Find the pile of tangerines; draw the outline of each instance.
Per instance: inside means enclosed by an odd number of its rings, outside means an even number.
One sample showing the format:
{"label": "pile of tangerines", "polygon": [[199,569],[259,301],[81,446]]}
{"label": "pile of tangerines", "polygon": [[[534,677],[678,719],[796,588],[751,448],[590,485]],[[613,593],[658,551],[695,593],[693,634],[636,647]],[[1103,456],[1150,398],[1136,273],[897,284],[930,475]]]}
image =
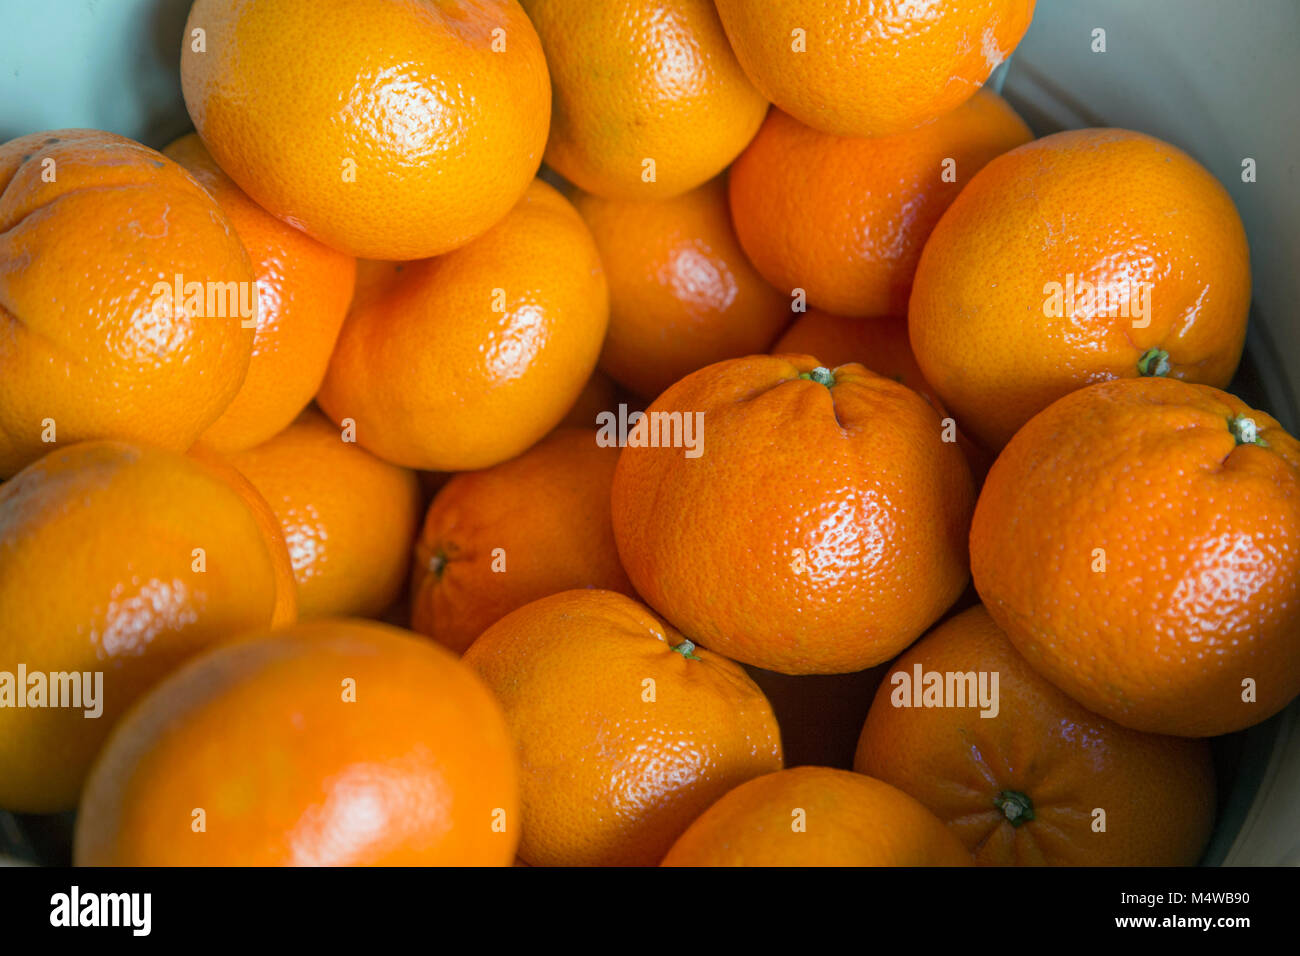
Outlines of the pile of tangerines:
{"label": "pile of tangerines", "polygon": [[[874,5],[783,0],[196,0],[180,50],[183,94],[196,130],[158,152],[110,132],[58,129],[0,145],[0,809],[29,814],[76,810],[75,861],[86,864],[1191,864],[1204,850],[1217,805],[1209,739],[1265,721],[1300,693],[1300,445],[1272,419],[1225,391],[1242,352],[1251,287],[1246,236],[1232,201],[1210,172],[1175,147],[1138,132],[1091,128],[1038,138],[985,82],[1027,31],[1034,0]],[[60,676],[103,675],[102,716],[56,699]]]}

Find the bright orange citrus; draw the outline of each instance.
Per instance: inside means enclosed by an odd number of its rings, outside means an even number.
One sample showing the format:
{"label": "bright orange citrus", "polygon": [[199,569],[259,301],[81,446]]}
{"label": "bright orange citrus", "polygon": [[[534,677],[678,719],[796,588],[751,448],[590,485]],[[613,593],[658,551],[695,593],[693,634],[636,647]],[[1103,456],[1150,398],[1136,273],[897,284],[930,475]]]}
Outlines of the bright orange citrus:
{"label": "bright orange citrus", "polygon": [[74,860],[90,866],[457,865],[510,866],[519,837],[518,770],[501,710],[479,680],[449,653],[400,629],[362,620],[321,620],[266,634],[251,634],[199,657],[153,690],[116,729],[88,780],[77,823]]}
{"label": "bright orange citrus", "polygon": [[735,785],[782,767],[779,731],[768,701],[737,664],[692,644],[633,599],[610,591],[582,590],[555,594],[519,608],[493,625],[471,646],[464,658],[500,699],[517,743],[522,769],[523,834],[518,855],[531,865],[656,865],[693,818]]}
{"label": "bright orange citrus", "polygon": [[718,178],[675,198],[658,201],[608,200],[585,194],[576,195],[573,202],[592,232],[608,277],[610,292],[610,323],[600,361],[601,367],[633,393],[652,398],[686,374],[719,360],[765,351],[791,318],[790,300],[764,281],[747,259],[738,242],[731,222],[725,179]]}
{"label": "bright orange citrus", "polygon": [[1008,444],[989,472],[970,530],[974,582],[989,612],[1034,669],[1092,711],[1133,729],[1182,736],[1215,736],[1256,724],[1285,707],[1300,691],[1300,445],[1273,418],[1216,389],[1161,377],[1104,382],[1070,393],[1033,418]]}
{"label": "bright orange citrus", "polygon": [[909,311],[909,331],[917,362],[963,428],[992,451],[1000,449],[1023,423],[1054,400],[1083,385],[1111,378],[1163,375],[1223,387],[1230,381],[1242,351],[1251,286],[1249,254],[1243,226],[1229,195],[1207,170],[1179,149],[1143,134],[1113,128],[1058,133],[1017,148],[992,161],[967,185],[933,231],[917,269]]}
{"label": "bright orange citrus", "polygon": [[[241,494],[198,462],[177,453],[147,445],[96,440],[55,449],[0,486],[0,669],[16,676],[21,665],[43,690],[34,698],[34,684],[0,686],[0,808],[41,813],[72,809],[94,756],[114,724],[134,700],[184,660],[210,644],[246,629],[268,626],[276,604],[275,568],[266,538]],[[77,685],[58,679],[60,701],[65,689],[76,706],[51,706],[56,688],[50,674],[86,675]],[[5,695],[20,692],[46,706],[21,707]]]}
{"label": "bright orange citrus", "polygon": [[551,93],[545,59],[535,31],[515,0],[196,0],[187,19],[180,72],[186,105],[200,137],[224,171],[267,211],[337,250],[371,259],[416,259],[447,252],[482,234],[513,207],[538,169],[549,125]]}
{"label": "bright orange citrus", "polygon": [[59,130],[20,137],[0,146],[0,421],[0,478],[10,476],[57,444],[97,438],[140,440],[182,452],[221,415],[239,390],[249,363],[257,317],[253,271],[243,244],[211,196],[177,164],[156,151],[114,134],[90,130]]}

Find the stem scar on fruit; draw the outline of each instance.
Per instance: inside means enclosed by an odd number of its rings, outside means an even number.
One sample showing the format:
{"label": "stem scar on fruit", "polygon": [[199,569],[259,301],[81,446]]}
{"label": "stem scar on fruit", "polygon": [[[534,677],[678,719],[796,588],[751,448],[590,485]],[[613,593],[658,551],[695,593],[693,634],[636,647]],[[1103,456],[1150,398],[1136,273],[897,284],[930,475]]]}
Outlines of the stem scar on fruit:
{"label": "stem scar on fruit", "polygon": [[1138,371],[1141,376],[1164,376],[1168,374],[1171,368],[1168,351],[1157,348],[1150,348],[1142,355],[1137,364]]}
{"label": "stem scar on fruit", "polygon": [[699,656],[694,654],[696,645],[689,639],[684,639],[681,643],[670,648],[674,652],[678,653],[688,660],[703,660]]}
{"label": "stem scar on fruit", "polygon": [[1259,436],[1257,423],[1249,416],[1238,414],[1228,420],[1228,427],[1235,440],[1237,445],[1252,444],[1265,448],[1270,447],[1268,442]]}
{"label": "stem scar on fruit", "polygon": [[835,383],[835,378],[833,373],[828,367],[818,366],[809,372],[801,373],[798,377],[801,379],[814,381],[828,388],[833,387]]}
{"label": "stem scar on fruit", "polygon": [[1035,819],[1032,801],[1027,795],[1018,791],[1004,790],[999,793],[994,801],[994,805],[1014,827],[1018,827],[1027,822]]}

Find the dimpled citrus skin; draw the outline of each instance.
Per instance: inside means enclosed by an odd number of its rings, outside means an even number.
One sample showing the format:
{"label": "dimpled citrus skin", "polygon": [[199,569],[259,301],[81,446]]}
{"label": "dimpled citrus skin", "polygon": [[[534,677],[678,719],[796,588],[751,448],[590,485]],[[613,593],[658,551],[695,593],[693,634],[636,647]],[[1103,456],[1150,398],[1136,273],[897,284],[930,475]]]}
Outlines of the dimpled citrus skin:
{"label": "dimpled citrus skin", "polygon": [[[1034,414],[1068,392],[1091,382],[1139,375],[1139,361],[1153,347],[1168,352],[1169,376],[1224,387],[1229,382],[1242,352],[1251,286],[1247,238],[1231,198],[1213,176],[1186,154],[1148,135],[1117,129],[1089,129],[1059,133],[1022,146],[992,161],[971,180],[932,232],[917,269],[909,311],[909,333],[919,365],[964,429],[995,452]],[[1136,307],[1142,312],[1142,288],[1150,288],[1150,313],[1139,318],[1129,304],[1090,302],[1077,292],[1080,281],[1111,291],[1134,290]],[[1049,316],[1052,284],[1059,284],[1064,317]],[[1073,276],[1076,292],[1073,311],[1063,292]]]}
{"label": "dimpled citrus skin", "polygon": [[[1216,807],[1214,771],[1208,742],[1136,732],[1089,712],[1032,670],[981,606],[975,606],[938,626],[898,659],[878,690],[859,739],[854,769],[892,784],[919,800],[948,825],[981,865],[1111,865],[1194,866],[1209,837]],[[996,716],[981,717],[981,705],[937,707],[896,706],[898,694],[913,702],[912,685],[895,683],[891,675],[901,672],[912,678],[919,663],[924,674],[998,674]],[[1105,810],[1105,831],[1094,830],[1096,808]]]}
{"label": "dimpled citrus skin", "polygon": [[742,252],[731,223],[725,178],[718,178],[677,197],[662,201],[619,201],[578,193],[573,202],[592,232],[606,269],[610,288],[610,324],[600,360],[601,367],[637,395],[653,397],[685,375],[715,361],[764,351],[791,318],[789,298],[765,282]]}
{"label": "dimpled citrus skin", "polygon": [[427,514],[417,546],[413,570],[411,627],[462,653],[479,634],[510,611],[552,593],[582,587],[600,588],[635,595],[618,558],[611,525],[609,496],[619,448],[598,446],[594,430],[562,427],[522,455],[486,470],[457,474],[438,493]]}
{"label": "dimpled citrus skin", "polygon": [[[377,259],[417,259],[449,251],[483,233],[515,204],[538,169],[550,119],[550,83],[538,36],[514,0],[199,0],[190,10],[181,57],[181,77],[186,106],[200,136],[224,171],[252,198],[277,217],[341,252]],[[194,29],[205,31],[205,52],[195,52],[192,37]]]}
{"label": "dimpled citrus skin", "polygon": [[[607,198],[647,200],[668,198],[700,185],[722,172],[756,133],[768,104],[749,82],[732,53],[712,3],[707,0],[656,0],[652,5],[629,0],[521,0],[541,37],[552,76],[554,95],[551,129],[545,152],[546,163],[583,190]],[[647,181],[646,159],[654,160],[654,181]]]}
{"label": "dimpled citrus skin", "polygon": [[751,356],[717,363],[682,379],[654,401],[646,414],[703,412],[701,454],[689,459],[683,447],[642,447],[625,446],[616,471],[612,496],[615,537],[625,569],[640,595],[693,641],[749,664],[792,674],[853,672],[886,661],[918,637],[959,595],[967,579],[966,537],[974,496],[969,470],[958,447],[942,440],[940,416],[920,395],[857,364],[836,367],[831,388],[803,376],[818,367],[812,356]]}
{"label": "dimpled citrus skin", "polygon": [[512,212],[480,239],[446,256],[407,265],[347,318],[317,401],[336,422],[354,419],[358,443],[388,461],[423,470],[456,471],[485,468],[521,453],[557,425],[575,402],[594,368],[608,322],[608,291],[598,252],[581,217],[556,190],[537,179]]}
{"label": "dimpled citrus skin", "polygon": [[962,105],[920,129],[882,138],[844,138],[814,130],[779,110],[771,110],[761,130],[730,171],[730,202],[737,235],[747,255],[767,281],[781,290],[805,289],[808,303],[832,313],[853,316],[905,316],[913,277],[925,241],[945,210],[981,167],[998,155],[1033,138],[1027,126],[1004,100],[991,91],[980,91]]}
{"label": "dimpled citrus skin", "polygon": [[192,654],[238,631],[269,625],[276,600],[274,567],[263,532],[239,494],[197,462],[177,453],[147,445],[113,441],[93,441],[57,448],[0,486],[0,668],[14,674],[20,662],[31,673],[102,672],[102,716],[87,719],[84,708],[0,708],[0,807],[19,812],[53,812],[72,809],[94,756],[117,719],[136,698]]}
{"label": "dimpled citrus skin", "polygon": [[[911,349],[906,318],[895,316],[869,317],[843,317],[811,309],[796,320],[770,350],[771,354],[806,354],[831,367],[857,362],[875,373],[899,382],[921,395],[945,418],[948,414],[934,389],[925,379]],[[992,462],[992,456],[958,430],[955,441],[966,456],[976,488],[981,485]]]}
{"label": "dimpled citrus skin", "polygon": [[263,536],[274,567],[275,591],[275,603],[271,623],[272,627],[284,626],[297,621],[297,588],[292,561],[279,519],[265,499],[252,483],[222,456],[201,446],[194,446],[186,455],[199,462],[238,493],[253,516]]}
{"label": "dimpled citrus skin", "polygon": [[[999,63],[1008,58],[1030,25],[1035,0],[851,0],[839,3],[805,0],[717,0],[716,6],[735,54],[755,86],[776,106],[814,128],[840,136],[882,136],[917,127],[953,109],[971,97]],[[796,52],[796,31],[800,31],[805,49]]]}
{"label": "dimpled citrus skin", "polygon": [[410,548],[419,520],[420,485],[414,473],[374,457],[356,444],[343,441],[342,431],[311,407],[288,428],[264,444],[228,457],[229,462],[250,480],[277,515],[287,544],[298,586],[299,613],[303,618],[339,615],[377,616],[399,596],[409,571]]}
{"label": "dimpled citrus skin", "polygon": [[780,731],[765,696],[736,663],[697,647],[686,658],[684,638],[635,600],[606,590],[566,591],[528,604],[495,623],[470,647],[463,660],[482,676],[501,702],[518,746],[522,769],[523,835],[518,855],[530,865],[656,865],[692,819],[723,794],[743,781],[782,768]]}
{"label": "dimpled citrus skin", "polygon": [[[1071,393],[1032,419],[1005,448],[990,472],[976,509],[970,539],[974,582],[989,612],[1036,671],[1091,710],[1136,730],[1185,736],[1216,736],[1258,723],[1282,709],[1300,690],[1300,447],[1272,418],[1215,388],[1159,378],[1105,382]],[[1238,443],[1229,420],[1246,415],[1268,446]],[[1255,681],[1256,702],[1243,702],[1243,680]]]}
{"label": "dimpled citrus skin", "polygon": [[907,794],[869,776],[825,767],[797,767],[751,780],[728,793],[691,824],[662,862],[666,866],[969,866],[970,855],[935,816]]}
{"label": "dimpled citrus skin", "polygon": [[329,357],[352,298],[356,266],[354,258],[335,251],[273,217],[255,203],[223,173],[195,134],[188,134],[166,147],[163,153],[186,168],[216,200],[250,256],[257,284],[258,314],[250,364],[241,389],[219,418],[202,435],[199,442],[219,452],[241,450],[262,442],[289,425],[313,397],[323,378]]}
{"label": "dimpled citrus skin", "polygon": [[50,449],[43,439],[51,421],[59,444],[98,438],[141,440],[182,452],[222,413],[241,386],[253,345],[253,327],[243,328],[236,294],[228,317],[190,314],[172,295],[154,294],[160,281],[173,293],[178,274],[184,283],[245,283],[251,297],[252,267],[241,242],[215,202],[180,166],[153,150],[114,134],[91,130],[57,130],[21,137],[0,146],[0,420],[0,478],[8,477]]}
{"label": "dimpled citrus skin", "polygon": [[[519,835],[517,766],[501,711],[481,682],[449,653],[401,629],[364,621],[334,619],[302,623],[273,633],[250,634],[198,658],[160,685],[118,726],[96,765],[85,790],[75,836],[75,863],[94,866],[459,865],[510,866]],[[204,809],[204,831],[193,830],[195,807]]]}

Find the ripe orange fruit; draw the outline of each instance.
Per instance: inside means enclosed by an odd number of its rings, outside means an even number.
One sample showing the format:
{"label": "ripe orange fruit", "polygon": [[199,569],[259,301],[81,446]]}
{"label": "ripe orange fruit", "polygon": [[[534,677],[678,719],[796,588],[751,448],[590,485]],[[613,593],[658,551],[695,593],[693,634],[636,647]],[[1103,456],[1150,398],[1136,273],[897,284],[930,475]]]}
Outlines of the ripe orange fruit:
{"label": "ripe orange fruit", "polygon": [[[0,304],[0,478],[8,477],[49,450],[51,442],[67,444],[94,438],[141,440],[182,452],[219,416],[238,391],[249,362],[257,316],[252,267],[242,244],[214,201],[180,166],[153,150],[117,135],[90,130],[59,130],[21,137],[0,146]],[[249,306],[249,326],[244,328],[240,305]]]}
{"label": "ripe orange fruit", "polygon": [[777,109],[770,112],[759,134],[731,168],[730,203],[740,244],[764,278],[782,291],[804,288],[809,304],[833,313],[854,316],[905,316],[914,272],[928,235],[964,186],[990,159],[1033,138],[1027,126],[1004,100],[991,91],[979,91],[962,105],[920,129],[881,138],[847,138],[816,131]]}
{"label": "ripe orange fruit", "polygon": [[398,274],[385,280],[377,297],[353,310],[345,323],[317,401],[336,422],[354,419],[358,443],[386,460],[412,468],[451,471],[485,468],[523,452],[559,423],[576,400],[595,365],[608,320],[608,294],[598,252],[584,223],[567,200],[540,180],[534,182],[516,208],[484,236],[454,253],[408,265]]}
{"label": "ripe orange fruit", "polygon": [[216,164],[198,137],[192,133],[171,143],[163,153],[186,168],[217,201],[250,256],[257,285],[258,313],[251,360],[242,388],[221,415],[199,438],[202,443],[218,451],[242,450],[264,441],[288,426],[316,394],[353,293],[356,260],[335,251],[274,218],[245,195]]}
{"label": "ripe orange fruit", "polygon": [[741,251],[730,218],[725,180],[718,178],[676,197],[660,201],[610,200],[579,193],[573,202],[590,228],[609,279],[611,321],[599,363],[614,379],[638,395],[653,397],[685,375],[715,361],[765,351],[791,317],[789,299],[765,282]]}
{"label": "ripe orange fruit", "polygon": [[293,865],[511,865],[519,834],[518,771],[502,712],[480,681],[448,652],[397,628],[356,620],[321,620],[234,641],[192,661],[149,694],[116,729],[94,767],[82,801],[75,838],[76,864],[96,866]]}
{"label": "ripe orange fruit", "polygon": [[649,5],[628,4],[625,0],[521,0],[540,36],[552,77],[554,100],[545,163],[586,192],[614,199],[665,199],[695,188],[722,172],[755,134],[768,104],[749,82],[732,53],[712,3],[707,0],[661,0]]}
{"label": "ripe orange fruit", "polygon": [[1031,22],[1035,0],[969,0],[939,3],[855,3],[850,9],[813,0],[716,0],[717,9],[738,60],[756,87],[777,106],[809,126],[840,136],[885,136],[925,124],[954,109],[971,97],[1018,44]]}
{"label": "ripe orange fruit", "polygon": [[843,770],[820,767],[798,767],[752,779],[726,794],[692,823],[663,860],[663,866],[965,866],[971,863],[969,854],[936,817],[910,796],[874,778]]}
{"label": "ripe orange fruit", "polygon": [[[925,379],[911,350],[906,319],[893,316],[873,317],[843,317],[810,309],[796,320],[771,349],[771,354],[802,354],[814,356],[829,368],[857,362],[879,375],[895,380],[920,394],[946,419],[948,414],[934,389]],[[976,488],[981,485],[992,462],[990,455],[958,430],[954,438],[966,457]]]}
{"label": "ripe orange fruit", "polygon": [[1132,729],[1183,736],[1214,736],[1254,725],[1282,709],[1300,690],[1300,447],[1271,417],[1212,387],[1158,378],[1105,382],[1071,393],[1032,419],[1005,448],[991,470],[976,509],[970,538],[974,582],[989,612],[1034,669],[1089,709]]}
{"label": "ripe orange fruit", "polygon": [[481,675],[500,700],[517,743],[522,769],[523,834],[518,855],[531,865],[655,865],[693,818],[734,785],[782,767],[779,729],[764,695],[734,662],[695,646],[636,601],[610,591],[584,590],[555,594],[519,608],[485,631],[466,653],[463,661]]}
{"label": "ripe orange fruit", "polygon": [[[199,135],[220,165],[245,192],[275,216],[342,252],[373,259],[416,259],[447,252],[483,233],[515,204],[538,169],[549,123],[551,92],[545,60],[536,34],[516,0],[401,0],[196,0],[188,16],[180,75],[186,104]],[[194,34],[203,30],[202,50]]]}
{"label": "ripe orange fruit", "polygon": [[[1110,865],[1191,866],[1197,861],[1209,837],[1215,809],[1215,780],[1208,742],[1134,732],[1089,712],[1034,672],[980,605],[945,621],[898,659],[879,688],[861,734],[854,768],[908,792],[942,819],[982,865]],[[928,693],[932,674],[965,697],[948,699]],[[983,674],[993,694],[979,701],[976,683]],[[923,688],[935,706],[923,703]]]}
{"label": "ripe orange fruit", "polygon": [[378,459],[344,437],[340,430],[312,408],[307,410],[288,428],[260,446],[229,456],[229,462],[249,479],[276,513],[288,546],[298,587],[299,613],[303,618],[341,615],[372,616],[380,614],[400,595],[408,573],[410,551],[419,518],[420,489],[415,473]]}
{"label": "ripe orange fruit", "polygon": [[919,365],[962,427],[995,452],[1031,417],[1059,397],[1083,385],[1110,378],[1162,375],[1225,387],[1241,354],[1250,297],[1249,255],[1243,226],[1228,194],[1208,172],[1185,153],[1152,137],[1124,130],[1096,129],[1061,132],[1015,149],[990,163],[969,183],[933,231],[917,269],[909,313],[909,333]]}
{"label": "ripe orange fruit", "polygon": [[[651,404],[639,442],[629,435],[615,474],[612,497],[615,538],[624,567],[638,592],[677,628],[711,649],[749,664],[792,674],[854,672],[888,660],[918,637],[960,595],[967,577],[966,536],[974,496],[969,472],[959,448],[942,440],[940,419],[934,408],[912,390],[852,363],[828,371],[809,356],[756,356],[717,363],[682,379]],[[689,423],[703,442],[694,455],[679,443]]]}
{"label": "ripe orange fruit", "polygon": [[[21,812],[55,812],[73,807],[90,764],[115,721],[141,694],[196,651],[231,634],[270,624],[276,599],[274,563],[256,519],[238,493],[198,463],[182,455],[152,446],[113,441],[92,441],[55,449],[0,486],[0,668],[15,677],[0,684],[0,807]],[[56,684],[62,702],[69,693],[75,706],[53,706]],[[48,675],[83,674],[76,685]],[[17,707],[18,694],[42,706]],[[26,669],[28,682],[17,680],[19,666]]]}
{"label": "ripe orange fruit", "polygon": [[610,520],[610,489],[620,449],[600,446],[592,429],[561,428],[520,456],[489,469],[455,475],[438,494],[428,512],[417,546],[413,570],[411,627],[462,653],[486,628],[514,609],[547,595],[576,588],[599,588],[635,594],[619,561]]}
{"label": "ripe orange fruit", "polygon": [[297,621],[297,586],[292,561],[279,519],[265,499],[252,483],[223,457],[201,446],[196,446],[187,453],[189,457],[199,462],[238,493],[253,516],[268,548],[274,570],[275,602],[270,627],[280,627]]}

